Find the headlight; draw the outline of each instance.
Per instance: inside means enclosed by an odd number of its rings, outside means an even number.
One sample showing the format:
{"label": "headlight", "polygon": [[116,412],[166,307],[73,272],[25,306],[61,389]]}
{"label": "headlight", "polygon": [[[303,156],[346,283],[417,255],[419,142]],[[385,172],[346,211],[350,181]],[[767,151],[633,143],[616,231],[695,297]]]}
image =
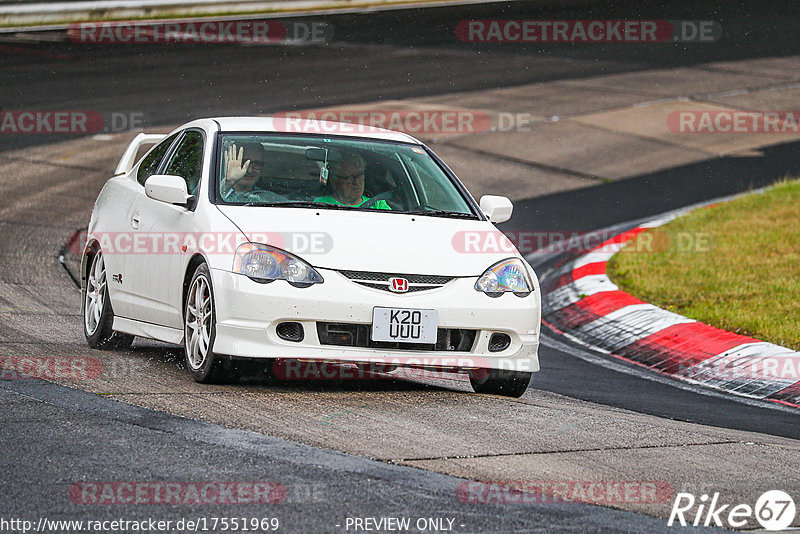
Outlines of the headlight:
{"label": "headlight", "polygon": [[501,261],[493,265],[484,272],[479,278],[475,284],[475,289],[483,292],[491,297],[498,297],[507,292],[513,292],[516,296],[524,297],[531,293],[533,289],[533,283],[523,262],[517,258],[511,258]]}
{"label": "headlight", "polygon": [[233,264],[233,272],[245,275],[255,281],[264,283],[276,280],[285,280],[297,287],[307,287],[314,284],[324,282],[322,276],[309,264],[297,257],[289,253],[267,245],[258,243],[244,243],[237,248]]}

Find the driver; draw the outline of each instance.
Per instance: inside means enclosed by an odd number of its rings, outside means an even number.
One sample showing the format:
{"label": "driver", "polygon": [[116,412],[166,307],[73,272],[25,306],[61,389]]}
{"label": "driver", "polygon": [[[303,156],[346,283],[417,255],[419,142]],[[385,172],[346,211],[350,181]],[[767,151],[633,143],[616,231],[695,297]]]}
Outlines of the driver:
{"label": "driver", "polygon": [[223,168],[224,174],[220,184],[220,189],[223,199],[230,202],[259,202],[283,200],[283,198],[273,192],[264,190],[256,187],[256,183],[261,177],[261,173],[265,163],[265,151],[261,143],[245,143],[237,150],[237,144],[233,143],[223,152]]}
{"label": "driver", "polygon": [[[365,174],[365,159],[355,152],[347,152],[340,163],[334,165],[332,176],[333,192],[328,196],[317,197],[314,201],[330,204],[358,207],[369,201],[369,197],[364,196]],[[392,210],[385,200],[378,200],[368,207],[373,209]]]}

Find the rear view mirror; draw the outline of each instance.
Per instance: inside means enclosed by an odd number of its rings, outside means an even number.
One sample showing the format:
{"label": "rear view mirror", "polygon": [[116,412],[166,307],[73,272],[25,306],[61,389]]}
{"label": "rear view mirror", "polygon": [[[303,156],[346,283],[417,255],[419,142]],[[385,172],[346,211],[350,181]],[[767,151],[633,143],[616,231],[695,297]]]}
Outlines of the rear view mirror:
{"label": "rear view mirror", "polygon": [[343,154],[338,150],[334,149],[318,148],[316,147],[307,149],[305,154],[307,159],[315,161],[326,162],[340,162],[343,158]]}
{"label": "rear view mirror", "polygon": [[190,197],[185,180],[181,177],[176,175],[152,175],[145,181],[145,192],[148,197],[159,201],[171,204],[185,204]]}
{"label": "rear view mirror", "polygon": [[480,208],[492,223],[501,223],[509,220],[513,212],[513,204],[507,197],[490,195],[481,196],[480,203]]}

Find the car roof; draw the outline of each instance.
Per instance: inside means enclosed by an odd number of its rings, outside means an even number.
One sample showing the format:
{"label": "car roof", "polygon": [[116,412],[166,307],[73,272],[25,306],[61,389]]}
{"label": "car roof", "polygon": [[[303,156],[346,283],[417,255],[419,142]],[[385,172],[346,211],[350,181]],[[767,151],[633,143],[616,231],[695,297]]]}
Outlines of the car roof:
{"label": "car roof", "polygon": [[[418,144],[423,143],[408,134],[365,125],[326,121],[300,119],[288,117],[215,117],[194,122],[216,121],[223,132],[254,132],[300,134],[325,134],[333,136],[344,136],[368,139],[377,139]],[[191,122],[183,127],[192,126]]]}

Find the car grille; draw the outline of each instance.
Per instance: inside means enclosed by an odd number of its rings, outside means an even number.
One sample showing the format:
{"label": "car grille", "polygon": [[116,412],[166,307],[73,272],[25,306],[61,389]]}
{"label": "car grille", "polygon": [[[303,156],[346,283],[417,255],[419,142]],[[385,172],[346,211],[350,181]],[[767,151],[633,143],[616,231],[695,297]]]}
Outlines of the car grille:
{"label": "car grille", "polygon": [[385,291],[390,291],[389,286],[389,279],[394,277],[407,279],[408,283],[408,292],[413,292],[440,288],[457,277],[447,276],[410,274],[399,274],[361,271],[340,270],[339,272],[346,277],[356,283],[363,286]]}
{"label": "car grille", "polygon": [[365,324],[317,322],[317,331],[321,345],[349,346],[354,347],[404,350],[451,351],[468,352],[472,350],[477,334],[477,330],[447,328],[438,328],[437,333],[437,342],[433,344],[388,342],[371,340],[371,325]]}

